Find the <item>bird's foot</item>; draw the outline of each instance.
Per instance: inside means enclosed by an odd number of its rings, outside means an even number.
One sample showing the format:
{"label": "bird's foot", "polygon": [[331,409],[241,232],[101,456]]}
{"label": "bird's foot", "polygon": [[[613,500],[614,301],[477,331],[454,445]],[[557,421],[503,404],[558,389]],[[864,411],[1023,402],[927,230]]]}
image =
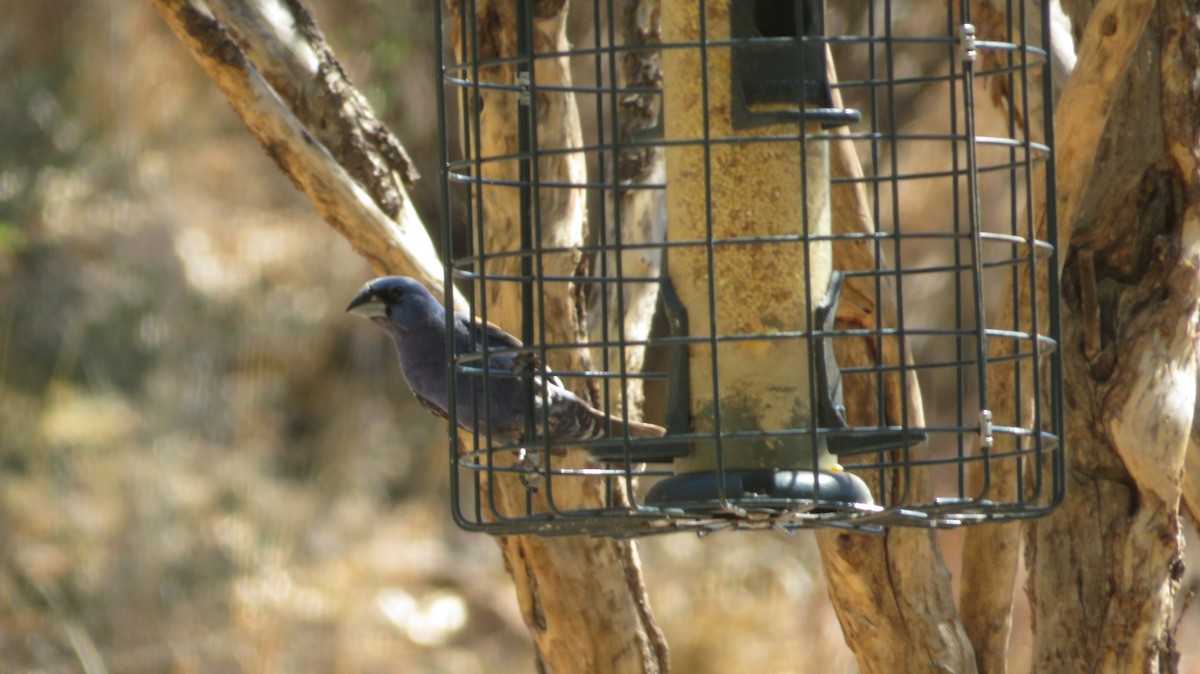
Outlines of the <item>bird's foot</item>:
{"label": "bird's foot", "polygon": [[519,371],[537,372],[542,369],[542,365],[541,361],[536,354],[529,352],[522,352],[515,355],[511,362],[513,371]]}
{"label": "bird's foot", "polygon": [[535,492],[539,490],[541,482],[540,465],[540,453],[535,451],[529,451],[522,449],[519,451],[517,460],[515,464],[518,474],[523,485],[528,491]]}

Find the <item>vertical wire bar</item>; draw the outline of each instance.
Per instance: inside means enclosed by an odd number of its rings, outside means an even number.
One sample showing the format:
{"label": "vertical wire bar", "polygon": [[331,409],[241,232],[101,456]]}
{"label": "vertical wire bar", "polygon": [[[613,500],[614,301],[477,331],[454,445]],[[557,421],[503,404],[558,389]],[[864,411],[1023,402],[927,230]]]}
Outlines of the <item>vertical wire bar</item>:
{"label": "vertical wire bar", "polygon": [[[466,222],[466,248],[464,261],[468,269],[466,277],[470,280],[465,291],[470,302],[469,312],[479,307],[479,296],[475,277],[481,275],[482,269],[478,242],[477,225],[482,215],[482,163],[479,159],[481,131],[475,111],[479,105],[480,89],[478,85],[480,69],[478,62],[478,28],[474,20],[477,9],[476,0],[470,0],[464,5],[460,3],[459,42],[461,46],[460,67],[465,73],[469,68],[469,75],[464,74],[465,84],[461,93],[464,163],[469,163],[468,197],[465,210]],[[466,372],[470,388],[471,404],[471,454],[475,463],[479,463],[482,435],[479,428],[479,421],[482,417],[480,406],[481,390]],[[475,484],[478,520],[485,521],[483,480],[491,483],[492,475],[489,469],[472,468]],[[475,336],[471,335],[470,352],[476,348]],[[463,366],[460,359],[455,357],[456,370],[461,370]],[[494,513],[494,501],[486,504]]]}
{"label": "vertical wire bar", "polygon": [[[614,56],[614,30],[611,2],[607,2],[602,16],[600,0],[594,0],[593,36],[596,49],[593,57],[595,85],[597,179],[594,183],[605,186],[599,189],[599,243],[596,254],[599,261],[596,285],[599,289],[601,337],[601,370],[602,403],[599,408],[612,416],[613,411],[610,370],[609,346],[613,338],[608,331],[610,312],[608,293],[611,285],[608,266],[608,218],[614,218],[614,229],[619,236],[613,252],[619,262],[621,251],[619,238],[621,208],[619,190],[616,175],[619,170],[619,155],[614,148],[610,167],[605,147],[606,111],[605,101],[615,98],[616,74],[611,70]],[[632,493],[631,460],[627,436],[623,444],[625,472],[623,483],[627,500],[633,502]],[[606,476],[607,497],[612,504],[613,476]],[[616,126],[617,113],[614,105],[610,105],[608,119]],[[622,278],[619,267],[615,275],[619,302]],[[610,85],[605,85],[605,55],[609,66],[608,81]],[[622,324],[624,313],[617,306],[618,325]],[[616,148],[619,132],[614,130],[611,140]],[[606,424],[608,438],[612,438],[612,424]],[[602,35],[602,27],[607,29],[607,46]],[[623,355],[623,339],[618,336],[621,347]],[[624,391],[624,379],[619,381]],[[611,214],[608,205],[612,198]],[[627,413],[622,417],[628,419]]]}
{"label": "vertical wire bar", "polygon": [[[1020,404],[1016,405],[1018,429],[1028,423],[1031,433],[1026,439],[1017,438],[1018,449],[1023,445],[1025,450],[1039,446],[1041,393],[1039,372],[1041,355],[1039,342],[1037,290],[1037,259],[1034,233],[1030,230],[1025,243],[1028,253],[1026,263],[1030,289],[1030,306],[1028,312],[1031,367],[1028,385],[1032,393],[1032,419],[1025,420]],[[1021,117],[1024,121],[1023,152],[1022,165],[1025,191],[1024,210],[1028,221],[1032,216],[1031,176],[1032,122],[1029,113],[1029,98],[1028,19],[1025,2],[1019,2],[1016,42],[1019,46],[1016,57],[1019,67],[1019,78],[1022,104]],[[1021,204],[1016,200],[1019,178],[1014,169],[1009,187],[1013,197],[1011,234],[1021,234]],[[1016,487],[1014,502],[1021,505],[1025,500],[1025,459],[1023,450],[1016,454]],[[1019,278],[1014,278],[1015,301],[1019,304]],[[1021,390],[1021,367],[1017,367],[1016,392]],[[1009,0],[1006,15],[1012,15],[1011,0]],[[1018,78],[1010,74],[1010,85]],[[1011,147],[1010,154],[1015,154],[1017,147]],[[1014,256],[1020,252],[1014,246]],[[1015,155],[1010,163],[1016,165]]]}
{"label": "vertical wire bar", "polygon": [[[605,374],[600,378],[601,402],[598,408],[611,414],[611,383],[607,374],[609,370],[608,344],[610,340],[608,331],[609,311],[608,300],[607,239],[608,197],[606,152],[604,148],[605,128],[603,53],[605,51],[601,28],[606,25],[603,17],[601,0],[595,0],[592,4],[592,38],[594,49],[592,56],[593,95],[596,119],[595,153],[597,177],[593,184],[599,185],[597,208],[600,214],[595,220],[600,223],[597,244],[592,266],[596,280],[590,281],[599,293],[600,312],[599,317],[601,343],[599,371]],[[607,474],[604,479],[605,505],[612,507],[613,476]],[[591,345],[589,324],[580,326]],[[587,317],[587,307],[580,307],[580,315]],[[605,424],[609,428],[607,435],[611,435],[611,424]]]}
{"label": "vertical wire bar", "polygon": [[[529,84],[528,127],[530,151],[526,164],[530,170],[529,197],[530,212],[523,215],[522,272],[526,285],[523,316],[527,322],[532,322],[536,305],[536,321],[532,326],[537,332],[537,349],[539,358],[543,364],[548,363],[548,348],[546,343],[545,280],[543,243],[544,239],[541,194],[539,121],[536,69],[536,41],[532,37],[534,19],[533,0],[520,0],[517,5],[524,10],[524,19],[517,19],[529,31],[528,62]],[[575,517],[563,511],[555,501],[552,475],[546,479],[545,493],[548,510],[554,517]],[[549,436],[549,405],[544,405],[542,410],[543,452],[549,456],[551,449],[551,440]],[[547,377],[542,377],[541,390],[536,393],[548,401],[549,383]],[[524,227],[528,227],[531,241],[524,241]],[[551,188],[573,190],[581,187],[570,183],[567,188]],[[578,349],[578,343],[558,346]],[[568,92],[559,92],[564,98],[572,94]],[[529,288],[536,289],[536,294],[527,292]],[[563,156],[569,161],[573,152]],[[531,262],[531,269],[527,270],[526,262]]]}
{"label": "vertical wire bar", "polygon": [[[613,22],[611,0],[606,3],[597,0],[593,1],[593,40],[595,51],[593,56],[594,98],[596,121],[596,156],[597,166],[598,204],[600,229],[593,267],[598,269],[597,280],[593,282],[599,293],[601,335],[601,354],[600,371],[604,373],[601,379],[603,404],[599,408],[611,415],[611,381],[607,375],[610,370],[609,353],[609,292],[607,224],[609,216],[617,218],[615,228],[619,229],[620,206],[615,177],[619,160],[614,150],[610,170],[605,147],[605,100],[614,97],[615,73],[609,72],[611,88],[605,87],[604,67],[606,54],[610,63],[613,57]],[[626,475],[623,481],[627,500],[632,501],[629,448],[625,442],[625,458]],[[605,498],[608,508],[614,505],[614,477],[605,475]],[[607,28],[608,43],[606,48],[602,28]],[[609,212],[609,193],[613,202],[611,216]],[[609,118],[615,122],[617,113],[613,110]],[[590,326],[583,326],[585,333],[590,335]],[[608,186],[610,173],[613,173],[612,186]],[[586,317],[587,313],[585,306],[580,313]],[[606,435],[611,436],[611,424],[607,424],[609,429]],[[615,144],[617,135],[614,131],[613,138]],[[606,462],[605,466],[610,467],[612,462]],[[605,11],[601,12],[602,3]]]}
{"label": "vertical wire bar", "polygon": [[[627,370],[625,320],[627,309],[624,302],[625,290],[625,280],[623,266],[623,203],[624,197],[620,181],[622,145],[620,115],[617,96],[622,77],[617,64],[616,26],[612,4],[611,0],[607,4],[607,27],[608,47],[606,51],[609,87],[606,91],[609,108],[609,118],[614,125],[612,140],[612,187],[613,201],[611,217],[614,223],[614,260],[617,294],[617,333],[622,419],[630,420],[630,411],[628,391],[630,374]],[[637,504],[633,481],[634,477],[631,438],[626,425],[623,435],[624,483],[626,498],[631,507],[637,509]],[[604,336],[606,343],[609,338],[606,319]],[[597,144],[603,149],[604,143],[602,134]],[[608,347],[604,346],[603,352],[607,360]],[[607,302],[607,291],[603,296]],[[597,125],[602,130],[604,125]]]}
{"label": "vertical wire bar", "polygon": [[446,337],[445,341],[447,406],[450,493],[452,516],[459,526],[469,525],[461,511],[460,490],[460,475],[458,467],[457,394],[455,383],[455,359],[452,320],[455,311],[453,285],[454,254],[451,222],[449,168],[450,159],[445,88],[446,84],[446,74],[443,26],[443,3],[437,2],[434,11],[435,34],[434,45],[437,61],[436,103],[438,112],[439,167],[440,202],[442,214],[442,246],[444,265],[444,300],[446,308]]}
{"label": "vertical wire bar", "polygon": [[[1056,446],[1051,456],[1052,462],[1053,496],[1049,508],[1062,502],[1065,490],[1065,452],[1063,390],[1063,380],[1061,310],[1060,266],[1059,258],[1062,253],[1058,247],[1057,199],[1055,185],[1056,154],[1054,141],[1053,106],[1043,104],[1044,143],[1048,147],[1044,180],[1045,198],[1046,240],[1052,244],[1048,265],[1049,329],[1056,342],[1056,347],[1051,355],[1049,377],[1051,385],[1052,423],[1056,437]],[[1044,102],[1053,102],[1053,85],[1050,58],[1052,51],[1049,9],[1050,3],[1043,3],[1042,11],[1043,23],[1043,40],[1046,56],[1045,72],[1042,81]]]}
{"label": "vertical wire bar", "polygon": [[[478,264],[474,257],[474,241],[475,197],[479,187],[478,167],[472,161],[477,135],[471,112],[477,90],[472,79],[477,76],[477,68],[467,69],[474,56],[470,50],[475,41],[467,27],[470,22],[472,32],[475,24],[468,20],[468,11],[474,11],[474,0],[471,0],[470,9],[461,2],[458,6],[457,36],[460,49],[455,51],[455,70],[463,82],[455,84],[457,101],[456,106],[459,111],[458,125],[460,129],[463,170],[467,172],[467,178],[464,182],[467,194],[463,211],[465,220],[465,250],[460,258],[447,257],[456,274],[460,263],[468,268],[463,275],[468,281],[464,293],[468,306],[464,308],[469,313],[476,304],[475,283],[473,279],[474,269]],[[478,467],[469,467],[473,492],[475,523],[481,526],[484,521],[483,477]],[[471,395],[472,426],[477,426],[476,421],[479,417],[477,389],[473,386],[466,392],[457,391],[457,376],[455,382],[456,393]],[[477,430],[471,433],[471,448],[465,452],[476,464],[479,450],[479,435]],[[453,353],[447,356],[454,363],[456,376],[461,368],[458,355]]]}
{"label": "vertical wire bar", "polygon": [[[532,40],[530,34],[529,8],[525,0],[517,0],[515,14],[516,48],[515,73],[519,91],[517,95],[518,181],[519,252],[521,295],[521,341],[527,349],[535,340],[534,316],[532,304],[532,261],[530,257],[533,236],[530,223],[532,174],[531,164],[536,162],[530,127],[535,98],[532,73],[533,69]],[[526,398],[525,413],[525,444],[530,444],[537,437],[534,396],[540,393],[533,390],[532,377],[523,377],[523,394]],[[548,427],[542,426],[544,436],[548,434]]]}
{"label": "vertical wire bar", "polygon": [[707,0],[700,0],[699,15],[699,42],[701,69],[702,144],[704,161],[705,207],[705,238],[708,290],[707,297],[709,313],[709,340],[712,375],[714,421],[714,435],[717,481],[717,490],[719,505],[724,510],[734,510],[726,494],[721,415],[719,372],[715,270],[715,254],[713,212],[711,144],[711,130],[708,63],[709,41],[707,29]]}
{"label": "vertical wire bar", "polygon": [[[479,100],[478,29],[474,19],[477,9],[476,0],[469,0],[468,6],[458,8],[461,13],[459,38],[462,49],[460,68],[470,67],[470,84],[462,92],[463,129],[465,161],[471,162],[471,177],[466,215],[467,219],[467,249],[465,259],[477,275],[482,275],[482,261],[480,257],[480,249],[476,244],[476,227],[482,216],[482,163],[480,159],[480,127],[477,115],[471,111],[478,109]],[[480,390],[469,378],[472,406],[472,455],[477,463],[481,448],[478,421],[481,417],[479,405]],[[472,468],[475,493],[477,522],[484,522],[482,481],[485,476],[491,486],[493,475],[489,466],[483,476],[478,468]],[[467,293],[471,305],[468,309],[479,306],[476,284],[473,280],[468,284]],[[495,512],[495,500],[489,500],[488,506]],[[476,347],[472,334],[471,350]],[[462,367],[455,357],[456,369]]]}
{"label": "vertical wire bar", "polygon": [[[473,126],[475,147],[468,154],[474,165],[475,196],[475,216],[470,219],[479,279],[478,295],[473,296],[481,319],[486,325],[488,312],[487,291],[489,254],[486,248],[484,196],[482,130],[481,118],[482,90],[480,83],[480,39],[477,21],[477,0],[468,0],[470,12],[468,17],[464,15],[462,23],[470,25],[471,104],[469,114],[470,122]],[[508,520],[496,505],[496,473],[494,461],[491,415],[490,358],[488,340],[482,339],[480,344],[475,344],[473,334],[472,353],[480,346],[482,354],[481,362],[483,375],[477,384],[472,379],[474,442],[476,457],[480,451],[485,451],[488,500],[491,515],[495,523]],[[482,437],[479,429],[481,389],[484,427]],[[480,448],[481,439],[487,450]]]}
{"label": "vertical wire bar", "polygon": [[[1013,334],[1013,390],[1008,394],[1012,396],[1013,419],[1011,424],[1014,429],[1023,429],[1023,410],[1021,395],[1023,379],[1022,367],[1027,357],[1023,353],[1025,338],[1020,336],[1022,332],[1022,309],[1020,301],[1021,258],[1020,247],[1016,242],[1008,244],[1008,255],[1012,263],[1009,267],[1010,296],[1006,299],[1012,306],[1012,322],[1009,327]],[[1005,120],[1008,137],[1015,141],[1020,137],[1021,130],[1017,122],[1018,110],[1013,97],[1019,90],[1022,100],[1028,101],[1028,90],[1016,88],[1016,58],[1011,50],[1004,54],[1005,72],[992,77],[1003,76],[1010,95],[1010,99]],[[1009,145],[1006,150],[1008,159],[1006,171],[1008,180],[1008,226],[1007,233],[1015,237],[1019,233],[1018,169],[1016,145]],[[1027,440],[1018,432],[1012,436],[1015,486],[1014,502],[1019,502],[1022,488],[1022,451]],[[1023,45],[1014,42],[1014,20],[1011,2],[1007,2],[1005,9],[1005,41],[1015,45],[1023,54]],[[1024,146],[1028,148],[1030,130],[1028,116],[1025,115]],[[1017,21],[1024,23],[1023,3]],[[1036,323],[1029,333],[1036,339]],[[1032,357],[1036,359],[1036,341],[1032,345],[1034,352]]]}
{"label": "vertical wire bar", "polygon": [[[978,184],[978,166],[976,152],[976,132],[974,116],[974,70],[972,60],[963,59],[962,93],[964,102],[964,122],[968,191],[968,212],[971,241],[973,285],[976,332],[976,360],[978,372],[978,390],[981,419],[986,411],[990,409],[988,394],[986,310],[984,304],[982,254]],[[990,490],[990,446],[980,441],[983,480],[979,494],[986,495]],[[960,14],[963,18],[964,25],[970,22],[970,9],[968,0],[961,0],[960,5]]]}
{"label": "vertical wire bar", "polygon": [[[626,283],[623,266],[624,238],[624,224],[623,193],[619,180],[621,149],[622,140],[620,136],[619,109],[616,102],[616,92],[620,75],[616,63],[616,39],[610,1],[609,10],[609,28],[608,32],[609,46],[607,53],[609,59],[610,117],[614,125],[612,140],[613,182],[614,186],[612,211],[614,242],[614,272],[616,277],[617,353],[618,381],[621,405],[621,418],[627,420],[631,419],[628,391],[630,373],[627,369],[627,336],[625,332],[625,319],[628,308],[625,304]],[[623,428],[622,442],[625,461],[627,495],[633,504],[631,440],[628,425]]]}
{"label": "vertical wire bar", "polygon": [[[888,106],[887,111],[888,127],[893,149],[890,155],[890,198],[893,209],[893,256],[896,282],[895,293],[897,309],[896,330],[898,357],[896,374],[899,382],[900,408],[900,424],[903,429],[909,428],[909,397],[907,375],[909,368],[906,356],[907,344],[903,290],[904,267],[902,249],[902,234],[899,216],[900,211],[898,154],[899,144],[897,129],[895,82],[895,37],[892,31],[892,5],[890,0],[885,0],[885,47],[887,70],[886,88],[888,93]],[[911,448],[906,444],[898,449],[904,483],[897,501],[903,503],[908,501],[912,490]]]}
{"label": "vertical wire bar", "polygon": [[[1038,280],[1035,250],[1031,250],[1032,264],[1031,285],[1032,307],[1035,329],[1035,345],[1034,380],[1037,396],[1033,425],[1036,435],[1033,478],[1035,483],[1029,500],[1035,502],[1042,495],[1043,481],[1043,468],[1047,451],[1051,451],[1046,442],[1045,425],[1048,421],[1054,426],[1053,409],[1047,414],[1043,408],[1043,392],[1050,393],[1049,403],[1053,408],[1057,403],[1053,393],[1057,380],[1052,379],[1046,392],[1045,369],[1052,369],[1059,352],[1057,345],[1058,335],[1054,321],[1057,294],[1052,285],[1048,298],[1048,332],[1056,341],[1055,347],[1049,355],[1049,363],[1043,364],[1042,359],[1041,335],[1038,329],[1040,313],[1037,292]],[[1043,3],[1040,9],[1041,41],[1045,52],[1040,65],[1044,89],[1042,93],[1043,129],[1042,141],[1053,147],[1051,141],[1053,102],[1053,88],[1050,57],[1052,53],[1050,3]],[[1037,241],[1033,178],[1034,171],[1031,147],[1026,160],[1027,224],[1031,249]],[[1057,277],[1056,257],[1053,252],[1046,262],[1048,279],[1052,281]],[[1057,238],[1051,231],[1046,238],[1057,248]],[[1054,193],[1048,191],[1045,196],[1048,202],[1054,199]],[[1051,429],[1057,434],[1062,428],[1058,426]],[[1026,104],[1025,115],[1029,120],[1029,110]],[[1029,86],[1027,76],[1025,82],[1026,92]],[[1048,224],[1053,225],[1054,220],[1048,217]],[[1049,165],[1046,173],[1052,174]]]}
{"label": "vertical wire bar", "polygon": [[[534,14],[530,0],[518,0],[516,17],[517,31],[518,73],[525,73],[527,79],[520,80],[527,88],[521,93],[527,98],[518,108],[520,169],[520,247],[522,298],[522,322],[523,340],[527,348],[535,342],[538,358],[547,369],[548,357],[546,343],[542,216],[541,210],[540,149],[537,129],[538,119],[536,68],[536,43],[532,36]],[[527,428],[533,429],[536,424],[541,424],[543,461],[550,467],[549,405],[541,405],[540,419],[535,419],[534,395],[549,401],[549,376],[542,376],[540,390],[535,391],[532,377],[528,378],[526,385],[528,394]],[[555,502],[553,491],[553,477],[549,469],[545,485],[546,502],[550,512],[557,516],[564,515]],[[536,435],[526,436],[529,445]]]}
{"label": "vertical wire bar", "polygon": [[[966,399],[966,368],[963,364],[965,356],[963,329],[964,325],[962,287],[963,283],[962,236],[960,212],[961,202],[958,186],[961,170],[957,145],[958,129],[958,99],[953,94],[953,86],[958,77],[958,46],[950,42],[947,46],[949,71],[948,78],[951,89],[949,100],[950,141],[949,148],[952,165],[951,179],[952,219],[953,236],[952,240],[954,267],[952,278],[954,287],[954,321],[956,402],[955,409],[955,424],[958,429],[965,428],[964,408],[963,404]],[[964,498],[966,490],[966,462],[967,450],[964,434],[960,431],[955,433],[957,464],[957,498]],[[947,35],[953,35],[955,31],[953,10],[948,6],[946,11]]]}
{"label": "vertical wire bar", "polygon": [[[885,276],[882,239],[880,235],[881,210],[880,147],[882,136],[879,124],[879,83],[877,43],[877,25],[876,0],[868,0],[868,86],[871,115],[870,147],[873,177],[870,181],[872,217],[874,229],[873,237],[875,272],[874,276],[875,304],[875,350],[876,426],[888,427],[887,415],[885,359],[883,343],[885,330],[882,307],[884,301],[883,288]],[[880,452],[878,473],[880,506],[889,507],[890,491],[888,484],[888,469],[882,465],[889,462],[887,452]]]}
{"label": "vertical wire bar", "polygon": [[[810,470],[814,475],[812,500],[821,501],[821,490],[819,444],[825,438],[818,435],[819,420],[817,411],[822,403],[817,385],[817,359],[814,341],[812,263],[811,221],[813,216],[809,212],[808,134],[808,125],[806,119],[806,88],[802,83],[798,90],[796,104],[801,113],[797,126],[797,140],[799,147],[800,177],[802,253],[804,271],[802,288],[805,300],[805,344],[808,379],[808,399],[809,403],[807,432],[811,455]],[[811,39],[807,34],[810,27],[802,18],[806,16],[802,0],[789,0],[795,3],[794,41],[798,54],[798,71],[802,80],[809,71],[807,42]],[[826,182],[824,188],[827,200],[832,200],[828,155],[825,173],[819,177]],[[818,3],[819,10],[824,12],[824,3]],[[819,22],[824,26],[824,16]]]}
{"label": "vertical wire bar", "polygon": [[[458,115],[454,123],[459,133],[459,147],[464,154],[472,139],[468,122],[469,116],[466,109],[467,100],[463,84],[447,82],[453,72],[461,81],[466,79],[457,49],[448,66],[446,60],[445,25],[446,15],[444,6],[438,13],[438,61],[442,78],[439,84],[440,104],[446,128],[450,128],[450,113],[445,87],[451,87],[454,108]],[[455,403],[454,416],[448,431],[454,435],[452,443],[457,449],[451,460],[456,461],[455,476],[461,484],[463,471],[470,470],[474,518],[473,523],[477,525],[481,520],[478,481],[478,471],[457,465],[470,451],[463,447],[458,434],[458,411]],[[469,264],[469,251],[460,257],[454,248],[454,231],[451,209],[447,206],[444,210],[446,236],[449,242],[443,253],[448,278],[452,280],[457,277],[459,264]],[[450,140],[448,136],[444,140],[444,162],[445,186],[443,196],[447,204],[453,203],[450,186],[457,183],[451,180],[451,157]],[[460,46],[465,44],[465,27],[462,21],[456,21]],[[462,179],[468,194],[465,217],[469,219],[470,211],[470,179]],[[457,355],[452,351],[447,354],[447,360],[453,365],[456,376],[458,366]],[[454,379],[453,383],[456,399],[461,394]],[[471,298],[469,287],[464,293],[464,298]],[[468,168],[460,169],[469,172]]]}
{"label": "vertical wire bar", "polygon": [[[516,70],[518,93],[517,109],[518,157],[518,210],[520,246],[521,322],[522,344],[527,350],[534,341],[530,248],[530,209],[534,181],[530,165],[536,163],[536,141],[531,141],[530,126],[531,110],[535,105],[532,81],[533,62],[531,30],[527,18],[531,13],[525,2],[518,1],[516,5]],[[525,428],[522,445],[529,446],[537,436],[537,428],[535,396],[541,394],[546,401],[545,390],[535,391],[534,377],[531,372],[521,376]],[[534,515],[532,490],[525,489],[525,517]],[[548,429],[543,425],[543,436],[548,435]],[[544,350],[539,358],[545,363]],[[528,64],[522,59],[528,57]],[[489,383],[493,380],[487,377]]]}

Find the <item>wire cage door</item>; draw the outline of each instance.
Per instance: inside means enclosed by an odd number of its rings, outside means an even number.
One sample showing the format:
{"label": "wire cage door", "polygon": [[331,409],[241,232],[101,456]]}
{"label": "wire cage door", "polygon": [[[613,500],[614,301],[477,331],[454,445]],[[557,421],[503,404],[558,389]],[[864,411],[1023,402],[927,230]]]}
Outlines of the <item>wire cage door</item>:
{"label": "wire cage door", "polygon": [[[440,107],[446,280],[462,289],[470,305],[447,307],[493,323],[522,341],[504,348],[482,343],[451,358],[446,371],[453,396],[471,398],[469,432],[451,431],[453,510],[460,526],[487,532],[632,536],[669,531],[750,528],[941,526],[1038,516],[1058,504],[1063,487],[1061,384],[1047,7],[1015,0],[976,22],[968,2],[932,5],[872,0],[601,0],[591,3],[458,0],[441,8]],[[594,429],[569,436],[552,430],[557,383],[587,404]],[[522,381],[520,430],[496,431],[497,378]],[[520,366],[500,368],[500,355]]]}

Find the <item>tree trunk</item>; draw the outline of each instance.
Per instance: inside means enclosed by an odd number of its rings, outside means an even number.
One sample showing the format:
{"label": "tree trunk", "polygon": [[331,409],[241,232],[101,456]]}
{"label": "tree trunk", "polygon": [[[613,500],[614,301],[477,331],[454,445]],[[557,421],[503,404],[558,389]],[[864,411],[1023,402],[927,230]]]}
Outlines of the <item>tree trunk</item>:
{"label": "tree trunk", "polygon": [[[1066,213],[1076,213],[1063,268],[1063,351],[1066,385],[1068,487],[1063,505],[1049,517],[1032,524],[1029,540],[1031,573],[1029,592],[1036,622],[1034,671],[1175,672],[1178,657],[1169,622],[1182,567],[1179,510],[1183,463],[1196,402],[1197,268],[1200,263],[1200,154],[1196,127],[1200,114],[1200,30],[1196,3],[1159,2],[1143,35],[1132,4],[1100,3],[1087,19],[1076,76],[1096,54],[1121,42],[1142,38],[1122,83],[1105,94],[1115,100],[1098,156],[1108,158],[1093,167],[1085,191],[1060,194],[1059,204],[1075,202],[1077,209],[1061,209],[1064,225],[1072,225]],[[1081,26],[1088,10],[1076,7],[1072,16]],[[1079,100],[1094,116],[1095,100]],[[1110,68],[1124,65],[1122,58],[1105,64]],[[1074,159],[1060,152],[1060,162]]]}

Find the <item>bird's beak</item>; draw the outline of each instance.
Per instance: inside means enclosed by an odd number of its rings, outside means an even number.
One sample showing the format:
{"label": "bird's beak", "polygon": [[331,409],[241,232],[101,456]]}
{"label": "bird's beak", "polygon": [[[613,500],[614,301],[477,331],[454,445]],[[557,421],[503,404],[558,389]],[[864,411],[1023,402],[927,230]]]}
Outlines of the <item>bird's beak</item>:
{"label": "bird's beak", "polygon": [[358,314],[369,318],[386,316],[386,305],[374,294],[369,285],[363,288],[354,298],[348,306],[346,311]]}

